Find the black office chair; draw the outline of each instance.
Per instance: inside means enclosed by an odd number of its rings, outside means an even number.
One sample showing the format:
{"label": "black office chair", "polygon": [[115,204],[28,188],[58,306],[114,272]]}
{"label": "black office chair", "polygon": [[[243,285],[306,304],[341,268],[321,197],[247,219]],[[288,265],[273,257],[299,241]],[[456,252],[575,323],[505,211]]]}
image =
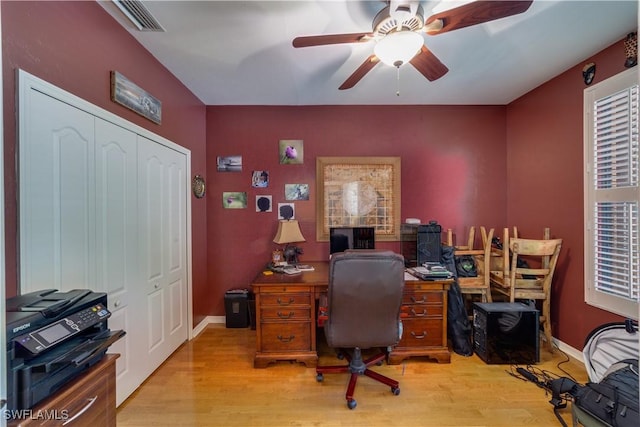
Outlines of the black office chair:
{"label": "black office chair", "polygon": [[[404,257],[390,251],[377,251],[360,250],[334,254],[330,262],[330,266],[326,319],[324,331],[328,345],[333,348],[340,349],[340,353],[349,360],[349,365],[331,366],[317,366],[316,371],[318,383],[324,380],[324,373],[352,373],[346,392],[347,405],[351,410],[357,406],[353,396],[358,376],[364,375],[390,386],[393,394],[398,395],[400,391],[398,382],[369,369],[373,364],[380,364],[386,358],[388,349],[399,342],[401,333],[400,314],[404,284]],[[380,348],[381,352],[363,361],[361,350]],[[345,349],[353,349],[352,355]]]}

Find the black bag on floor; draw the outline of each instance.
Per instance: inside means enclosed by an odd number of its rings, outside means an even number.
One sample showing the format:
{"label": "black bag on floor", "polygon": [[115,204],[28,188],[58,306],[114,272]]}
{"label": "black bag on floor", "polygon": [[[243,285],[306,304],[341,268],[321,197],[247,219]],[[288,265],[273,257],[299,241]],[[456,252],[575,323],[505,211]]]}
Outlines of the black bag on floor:
{"label": "black bag on floor", "polygon": [[590,382],[577,390],[574,404],[579,408],[610,426],[617,427],[636,427],[640,425],[638,359],[626,359],[612,365],[607,371],[600,382],[596,383]]}
{"label": "black bag on floor", "polygon": [[472,333],[471,323],[468,318],[462,294],[458,284],[454,256],[454,248],[450,246],[442,246],[441,251],[441,264],[454,275],[455,280],[451,285],[448,292],[447,323],[447,329],[448,337],[451,341],[453,351],[458,354],[465,356],[470,356],[473,354]]}

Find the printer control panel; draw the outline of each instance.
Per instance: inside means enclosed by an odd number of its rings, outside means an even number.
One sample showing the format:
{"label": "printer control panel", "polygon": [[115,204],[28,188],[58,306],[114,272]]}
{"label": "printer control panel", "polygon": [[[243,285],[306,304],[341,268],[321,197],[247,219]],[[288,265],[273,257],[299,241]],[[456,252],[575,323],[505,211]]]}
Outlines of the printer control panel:
{"label": "printer control panel", "polygon": [[61,319],[35,331],[16,337],[13,341],[19,344],[34,355],[42,352],[59,342],[77,334],[99,323],[108,318],[112,314],[101,304],[99,303]]}

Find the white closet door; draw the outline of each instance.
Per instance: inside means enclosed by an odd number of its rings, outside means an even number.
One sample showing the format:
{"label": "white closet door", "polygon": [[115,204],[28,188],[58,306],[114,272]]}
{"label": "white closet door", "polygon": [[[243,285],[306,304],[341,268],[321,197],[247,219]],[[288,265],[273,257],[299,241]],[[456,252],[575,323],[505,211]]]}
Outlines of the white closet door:
{"label": "white closet door", "polygon": [[138,196],[139,203],[140,265],[144,275],[143,282],[146,298],[147,351],[146,356],[150,373],[188,338],[186,289],[187,277],[186,252],[186,155],[138,136],[139,179]]}
{"label": "white closet door", "polygon": [[117,405],[121,403],[176,349],[189,337],[189,314],[190,260],[188,244],[190,238],[189,151],[159,137],[157,142],[142,135],[157,136],[20,70],[19,74],[20,112],[19,136],[20,266],[20,293],[49,288],[63,290],[86,288],[107,293],[110,312],[109,328],[126,330],[126,336],[110,347],[109,352],[122,354],[117,363]]}
{"label": "white closet door", "polygon": [[29,99],[20,102],[26,102],[27,126],[21,127],[20,162],[20,293],[49,288],[64,290],[94,287],[95,268],[94,245],[95,232],[94,227],[94,116],[32,89],[28,93]]}
{"label": "white closet door", "polygon": [[123,330],[128,333],[109,348],[109,352],[121,354],[116,363],[117,389],[117,401],[118,405],[144,381],[144,358],[134,356],[145,349],[137,343],[144,342],[146,330],[136,325],[143,325],[146,316],[140,308],[144,306],[144,300],[140,292],[136,293],[136,288],[139,283],[137,232],[137,135],[133,132],[96,117],[95,135],[96,135],[95,161],[96,191],[96,290],[108,293],[108,307],[112,314],[108,322],[110,330]]}

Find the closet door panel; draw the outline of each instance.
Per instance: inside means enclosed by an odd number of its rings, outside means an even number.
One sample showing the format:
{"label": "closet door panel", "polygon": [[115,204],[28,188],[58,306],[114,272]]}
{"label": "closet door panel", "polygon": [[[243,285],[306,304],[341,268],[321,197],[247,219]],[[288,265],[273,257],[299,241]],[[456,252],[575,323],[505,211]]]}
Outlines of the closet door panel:
{"label": "closet door panel", "polygon": [[92,115],[56,100],[37,91],[30,91],[26,100],[24,123],[29,124],[21,126],[19,147],[20,159],[20,289],[22,293],[49,288],[68,290],[76,288],[91,288],[94,284],[95,267],[94,258],[94,164],[94,119]]}
{"label": "closet door panel", "polygon": [[186,254],[178,254],[182,250],[186,250],[186,216],[182,209],[186,209],[186,158],[183,154],[139,136],[138,140],[139,172],[139,206],[140,260],[145,269],[144,281],[147,297],[148,322],[147,329],[149,331],[147,357],[151,364],[157,366],[187,339],[186,262]]}
{"label": "closet door panel", "polygon": [[187,333],[187,304],[186,297],[187,293],[186,240],[186,201],[189,196],[186,191],[187,186],[186,165],[186,159],[184,155],[168,148],[164,148],[167,159],[168,168],[167,172],[169,179],[168,187],[170,196],[167,208],[168,231],[169,240],[166,263],[167,267],[167,276],[168,293],[167,308],[169,316],[167,316],[167,326],[169,347],[174,350],[186,339]]}
{"label": "closet door panel", "polygon": [[96,117],[95,133],[96,137],[95,164],[96,174],[96,290],[108,293],[108,308],[113,313],[108,323],[111,330],[123,329],[127,332],[125,336],[110,347],[110,351],[121,355],[116,362],[117,388],[117,404],[122,401],[141,384],[145,377],[140,372],[145,362],[134,356],[144,350],[144,346],[140,344],[144,339],[145,331],[136,326],[144,323],[144,299],[136,293],[136,285],[139,281],[137,234],[137,135],[131,131]]}

